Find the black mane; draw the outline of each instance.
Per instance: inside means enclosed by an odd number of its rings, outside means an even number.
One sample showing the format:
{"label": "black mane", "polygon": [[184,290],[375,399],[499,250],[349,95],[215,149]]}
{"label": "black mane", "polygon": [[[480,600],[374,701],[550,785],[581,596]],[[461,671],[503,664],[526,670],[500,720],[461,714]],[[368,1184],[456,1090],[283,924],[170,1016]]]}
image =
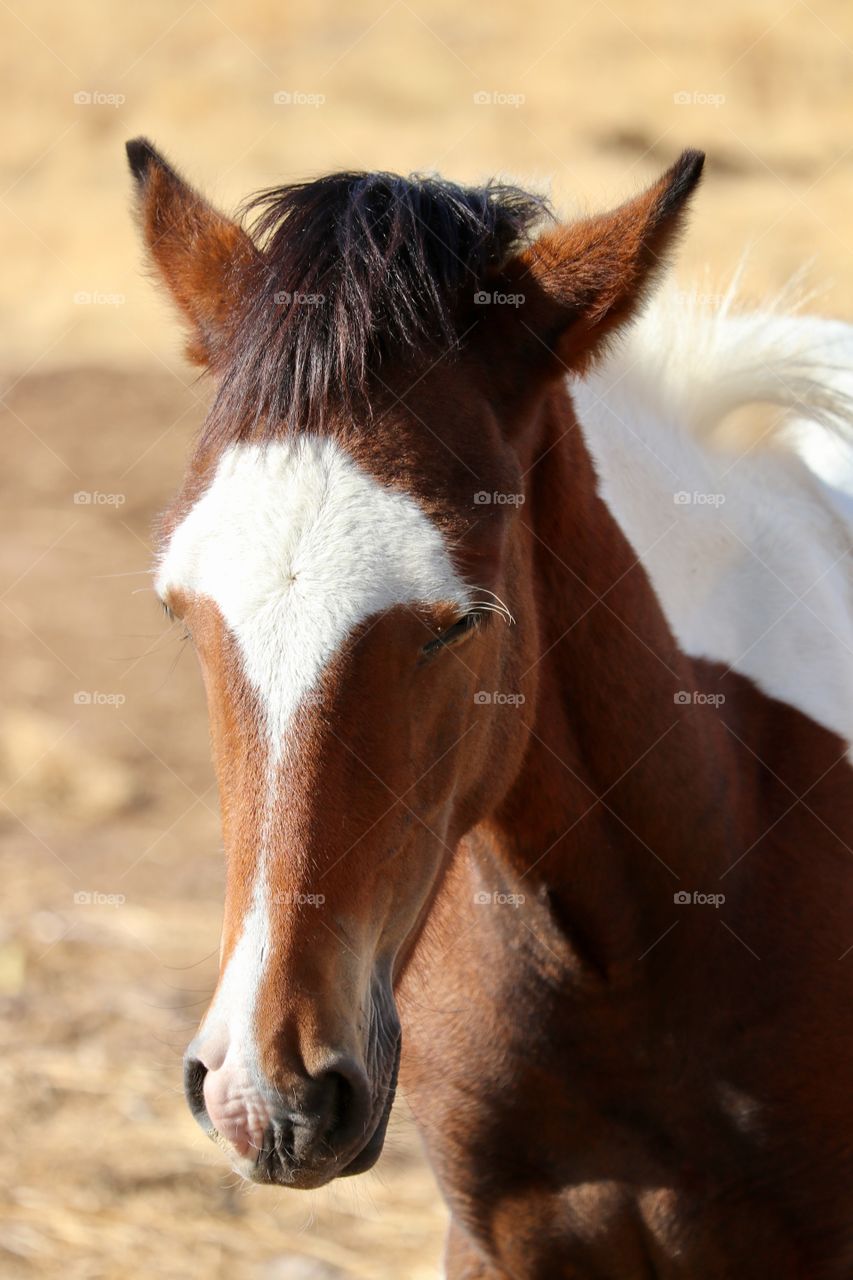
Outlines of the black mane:
{"label": "black mane", "polygon": [[414,365],[460,343],[459,309],[524,241],[548,207],[543,198],[495,182],[479,188],[465,188],[436,178],[375,173],[346,172],[260,192],[243,207],[260,250],[256,279],[249,283],[249,298],[236,317],[210,426],[231,436],[268,435],[283,428],[315,427],[330,409],[366,407],[369,390],[381,388],[381,369],[392,358],[408,357]]}

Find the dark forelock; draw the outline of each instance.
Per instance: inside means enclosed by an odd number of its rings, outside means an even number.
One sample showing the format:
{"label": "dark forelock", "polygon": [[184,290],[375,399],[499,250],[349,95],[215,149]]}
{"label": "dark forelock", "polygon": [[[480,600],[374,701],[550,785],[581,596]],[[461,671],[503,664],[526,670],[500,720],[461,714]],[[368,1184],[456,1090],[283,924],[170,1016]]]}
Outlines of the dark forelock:
{"label": "dark forelock", "polygon": [[329,410],[366,408],[391,360],[408,359],[414,368],[461,343],[460,319],[479,288],[529,236],[531,229],[548,212],[544,198],[496,182],[470,189],[433,177],[402,177],[387,173],[345,172],[260,192],[243,207],[260,250],[253,279],[240,283],[240,297],[208,429],[231,439],[317,426]]}

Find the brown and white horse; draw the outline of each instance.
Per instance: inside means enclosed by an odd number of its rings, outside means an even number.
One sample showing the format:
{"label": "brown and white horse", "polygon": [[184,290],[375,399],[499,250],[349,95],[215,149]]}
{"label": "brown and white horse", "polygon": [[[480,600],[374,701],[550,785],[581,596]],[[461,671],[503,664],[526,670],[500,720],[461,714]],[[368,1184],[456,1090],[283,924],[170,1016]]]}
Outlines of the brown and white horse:
{"label": "brown and white horse", "polygon": [[[653,186],[613,212],[561,227],[537,200],[518,190],[351,172],[263,193],[251,233],[214,210],[144,140],[128,144],[146,246],[191,329],[191,352],[213,375],[216,397],[181,491],[162,521],[156,589],[191,632],[206,684],[228,862],[219,986],[185,1060],[189,1106],[248,1179],[306,1189],[370,1168],[380,1153],[399,1071],[453,1219],[446,1265],[453,1278],[819,1278],[853,1275],[853,806],[848,745],[853,738],[849,442],[833,443],[848,428],[853,342],[845,326],[649,292],[678,234],[703,158],[689,151]],[[788,410],[762,441],[732,450],[731,413],[754,400]]]}

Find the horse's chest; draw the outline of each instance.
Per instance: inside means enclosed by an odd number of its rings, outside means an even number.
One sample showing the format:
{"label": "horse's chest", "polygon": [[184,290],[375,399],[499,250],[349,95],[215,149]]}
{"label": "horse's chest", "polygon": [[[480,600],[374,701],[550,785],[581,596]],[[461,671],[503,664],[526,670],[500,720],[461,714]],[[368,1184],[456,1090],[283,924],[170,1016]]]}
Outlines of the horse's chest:
{"label": "horse's chest", "polygon": [[[611,1020],[580,1016],[572,1029],[518,988],[515,999],[498,983],[488,1004],[472,992],[448,993],[408,1023],[408,1049],[404,1059],[404,1084],[453,1216],[502,1269],[482,1275],[552,1280],[556,1277],[671,1277],[675,1280],[809,1280],[816,1275],[847,1278],[853,1267],[853,1239],[846,1236],[851,1206],[844,1204],[853,1169],[825,1140],[820,1162],[805,1154],[820,1142],[801,1115],[781,1113],[758,1088],[739,1087],[725,1078],[724,1057],[691,1052],[675,1037],[644,1034],[634,1009],[615,1011]],[[449,1280],[481,1274],[460,1269]],[[489,973],[490,956],[483,953],[481,973]]]}

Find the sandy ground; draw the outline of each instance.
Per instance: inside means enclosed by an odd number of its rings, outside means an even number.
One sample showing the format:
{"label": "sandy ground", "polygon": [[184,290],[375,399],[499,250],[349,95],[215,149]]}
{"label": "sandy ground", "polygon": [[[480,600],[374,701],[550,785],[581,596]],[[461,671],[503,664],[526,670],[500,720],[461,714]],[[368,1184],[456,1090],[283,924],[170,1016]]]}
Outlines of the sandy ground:
{"label": "sandy ground", "polygon": [[747,243],[753,244],[745,288],[756,296],[775,289],[807,261],[825,312],[851,317],[853,290],[853,6],[828,0],[688,6],[656,0],[583,0],[576,4],[422,0],[288,7],[267,1],[114,7],[103,0],[13,2],[0,8],[0,64],[7,117],[0,166],[2,432],[0,640],[5,699],[0,738],[2,916],[0,920],[0,1275],[74,1280],[149,1275],[294,1280],[435,1276],[445,1217],[402,1106],[378,1173],[320,1194],[246,1191],[189,1118],[180,1091],[180,1055],[205,1005],[215,974],[222,882],[217,816],[196,660],[156,609],[147,575],[150,523],[174,487],[207,394],[181,360],[178,329],[139,265],[122,141],[144,131],[228,208],[255,187],[336,167],[435,169],[468,181],[501,172],[549,189],[566,209],[620,200],[689,145],[703,145],[711,159],[679,270],[725,278]]}

